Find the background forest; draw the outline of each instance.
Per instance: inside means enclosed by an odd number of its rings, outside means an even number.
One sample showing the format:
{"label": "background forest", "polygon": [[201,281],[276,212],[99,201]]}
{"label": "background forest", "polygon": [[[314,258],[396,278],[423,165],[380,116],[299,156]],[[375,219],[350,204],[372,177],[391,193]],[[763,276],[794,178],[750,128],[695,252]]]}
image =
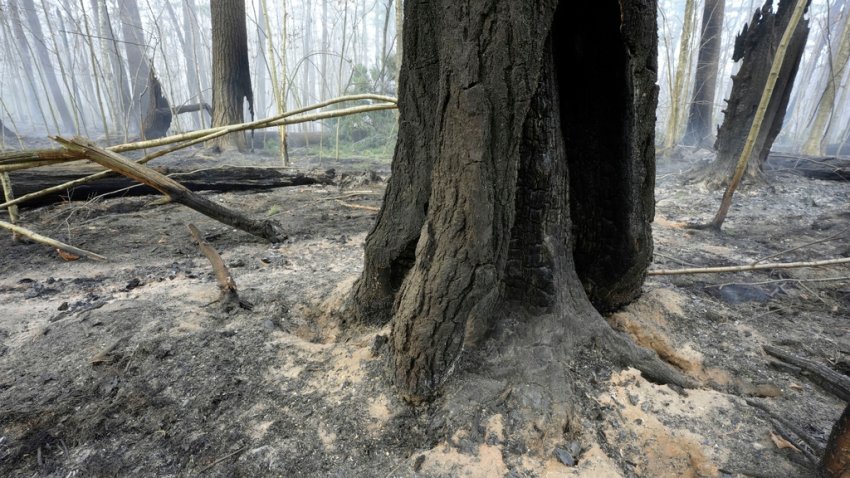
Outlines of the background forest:
{"label": "background forest", "polygon": [[[132,77],[143,68],[142,59],[147,57],[172,108],[204,103],[211,105],[211,24],[209,2],[194,0],[165,1],[161,0],[17,0],[0,2],[2,61],[0,65],[0,119],[6,127],[28,137],[62,132],[125,140],[139,134]],[[395,94],[396,62],[396,16],[394,0],[308,1],[253,0],[246,2],[249,51],[256,120],[340,95],[364,92]],[[388,144],[394,140],[392,113],[382,112],[340,120],[343,140],[350,143],[369,137],[369,147]],[[210,126],[210,115],[202,109],[189,114],[174,116],[170,134]],[[296,131],[319,131],[323,125],[304,123]]]}
{"label": "background forest", "polygon": [[[138,132],[133,116],[131,79],[142,58],[149,58],[172,107],[211,102],[210,4],[199,0],[5,0],[0,3],[0,120],[8,129],[30,137],[59,132],[127,140]],[[394,0],[324,0],[320,2],[251,0],[246,3],[249,53],[257,119],[345,94],[359,93],[396,94],[398,18]],[[798,152],[808,144],[807,154],[823,154],[812,143],[819,138],[824,145],[845,143],[850,135],[850,105],[847,60],[850,50],[847,1],[839,0],[814,0],[810,8],[811,30],[789,106],[788,116],[775,148]],[[688,115],[697,87],[697,61],[706,6],[693,0],[662,0],[659,5],[659,74],[658,141],[663,150],[681,142],[686,132]],[[722,23],[719,60],[710,124],[719,125],[739,62],[731,61],[736,36],[762,2],[751,1],[707,2],[711,8],[721,8]],[[387,155],[394,140],[394,122],[390,113],[376,112],[321,124],[307,123],[290,128],[290,132],[317,132],[340,125],[342,142]],[[211,118],[203,109],[173,118],[171,134],[208,126]],[[2,136],[6,147],[17,147],[10,135]]]}

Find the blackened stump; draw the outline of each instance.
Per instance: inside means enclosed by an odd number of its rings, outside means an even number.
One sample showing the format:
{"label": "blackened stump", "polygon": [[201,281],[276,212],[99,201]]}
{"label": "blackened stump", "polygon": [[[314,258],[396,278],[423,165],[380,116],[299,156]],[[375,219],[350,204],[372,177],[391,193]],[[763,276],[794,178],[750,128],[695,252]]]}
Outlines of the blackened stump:
{"label": "blackened stump", "polygon": [[637,297],[652,253],[651,223],[654,212],[654,112],[657,99],[655,0],[579,2],[493,0],[469,3],[435,0],[405,3],[404,52],[400,86],[400,129],[384,206],[366,241],[365,268],[342,313],[349,320],[378,325],[392,320],[390,374],[401,394],[413,403],[434,398],[463,358],[471,356],[485,343],[499,350],[498,363],[475,359],[477,376],[517,384],[515,399],[521,402],[523,393],[547,397],[539,406],[563,417],[570,390],[564,374],[569,355],[592,341],[661,381],[687,382],[682,376],[611,330],[590,304],[609,310]]}

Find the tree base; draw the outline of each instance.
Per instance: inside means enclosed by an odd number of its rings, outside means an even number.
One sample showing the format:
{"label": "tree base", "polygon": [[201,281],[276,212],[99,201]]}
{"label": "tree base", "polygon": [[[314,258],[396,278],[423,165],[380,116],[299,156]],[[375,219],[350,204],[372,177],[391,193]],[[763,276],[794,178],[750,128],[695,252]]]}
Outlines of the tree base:
{"label": "tree base", "polygon": [[451,440],[459,436],[473,443],[483,443],[486,438],[481,420],[485,416],[500,415],[503,419],[504,435],[509,438],[509,448],[522,453],[530,452],[539,456],[551,456],[555,449],[581,437],[587,430],[583,423],[588,415],[582,411],[597,406],[588,400],[594,387],[606,379],[616,368],[635,367],[651,382],[692,389],[696,382],[659,358],[654,352],[638,347],[629,337],[612,329],[585,299],[585,305],[576,308],[568,307],[556,313],[535,315],[518,308],[508,309],[489,338],[478,348],[465,354],[456,365],[459,370],[451,376],[443,386],[444,392],[429,407],[432,436],[436,442]]}

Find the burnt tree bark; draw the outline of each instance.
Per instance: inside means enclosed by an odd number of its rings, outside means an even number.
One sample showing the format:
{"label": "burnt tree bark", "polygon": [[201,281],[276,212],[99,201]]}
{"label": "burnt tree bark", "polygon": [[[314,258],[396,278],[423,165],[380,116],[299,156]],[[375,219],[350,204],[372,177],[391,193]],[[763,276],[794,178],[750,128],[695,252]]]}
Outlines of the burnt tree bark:
{"label": "burnt tree bark", "polygon": [[841,478],[850,475],[850,403],[834,425],[829,437],[821,464],[821,471],[825,477],[834,478]]}
{"label": "burnt tree bark", "polygon": [[163,138],[170,127],[174,115],[196,112],[205,111],[212,117],[212,109],[210,105],[202,103],[187,104],[172,108],[168,100],[163,96],[161,84],[153,69],[149,70],[148,90],[144,96],[144,103],[142,109],[146,112],[141,124],[142,138],[147,139]]}
{"label": "burnt tree bark", "polygon": [[694,88],[689,114],[686,133],[683,139],[683,144],[691,146],[700,146],[705,144],[707,140],[712,134],[712,120],[719,65],[725,5],[725,0],[706,0],[704,7],[700,43]]}
{"label": "burnt tree bark", "polygon": [[[791,18],[796,3],[792,0],[780,0],[774,12],[772,0],[766,0],[764,6],[756,11],[750,23],[746,25],[736,38],[732,61],[743,61],[739,71],[733,78],[733,84],[715,144],[717,159],[703,170],[697,173],[697,177],[711,187],[724,187],[732,175],[743,148],[770,72],[772,61],[779,42]],[[744,179],[757,179],[774,141],[781,129],[797,72],[799,68],[809,31],[808,20],[803,19],[798,25],[790,43],[765,116],[763,125],[748,163]]]}
{"label": "burnt tree bark", "polygon": [[[390,340],[390,375],[402,396],[413,403],[430,400],[444,391],[454,395],[445,405],[459,408],[509,391],[512,409],[540,418],[547,437],[563,436],[572,394],[566,364],[591,344],[608,352],[610,358],[632,364],[657,380],[688,384],[687,380],[648,351],[640,349],[610,328],[591,304],[591,298],[599,308],[613,308],[638,296],[652,252],[651,222],[654,214],[654,114],[657,100],[655,0],[576,2],[493,0],[468,4],[444,0],[405,2],[404,53],[399,92],[400,130],[384,205],[366,241],[365,268],[341,312],[345,320],[371,324],[393,323]],[[461,369],[465,379],[443,386]]]}
{"label": "burnt tree bark", "polygon": [[[253,103],[247,43],[247,32],[244,0],[211,0],[210,6],[212,31],[213,83],[213,127],[224,126],[243,122],[243,98],[247,100],[253,117]],[[247,142],[243,132],[225,135],[213,141],[213,147],[224,150],[231,149],[247,150]]]}

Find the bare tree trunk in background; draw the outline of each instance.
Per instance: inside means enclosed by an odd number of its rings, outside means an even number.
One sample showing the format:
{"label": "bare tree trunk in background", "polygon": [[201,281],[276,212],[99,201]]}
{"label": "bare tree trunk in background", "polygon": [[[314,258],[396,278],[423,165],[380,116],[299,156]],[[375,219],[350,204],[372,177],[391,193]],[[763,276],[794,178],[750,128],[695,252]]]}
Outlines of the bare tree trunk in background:
{"label": "bare tree trunk in background", "polygon": [[132,100],[125,63],[122,58],[118,39],[116,38],[106,0],[99,0],[98,4],[100,12],[102,35],[104,43],[104,49],[107,53],[111,65],[113,90],[112,94],[113,100],[113,113],[120,122],[121,129],[126,139],[129,133],[130,125],[130,118],[129,113]]}
{"label": "bare tree trunk in background", "polygon": [[[59,35],[55,30],[51,21],[49,9],[45,0],[41,0],[41,4],[56,60],[67,96],[67,100],[70,105],[73,117],[74,125],[74,129],[77,134],[83,133],[88,137],[87,127],[83,113],[81,98],[82,92],[77,81],[77,74],[68,74],[68,70],[65,66],[65,61],[73,61],[74,52],[70,49],[67,34],[60,8],[56,8],[55,12],[59,22]],[[62,39],[65,54],[60,50],[57,37]],[[74,71],[72,66],[70,71]]]}
{"label": "bare tree trunk in background", "polygon": [[[313,31],[313,16],[312,1],[304,2],[303,21],[303,55],[304,59],[309,58],[312,53]],[[301,94],[302,98],[301,102],[303,106],[315,102],[313,90],[313,81],[312,74],[314,69],[312,59],[308,59],[301,67],[303,70],[303,80]],[[311,123],[303,123],[303,131],[308,132],[311,127]]]}
{"label": "bare tree trunk in background", "polygon": [[701,38],[697,64],[696,75],[686,134],[683,139],[683,144],[691,146],[701,146],[706,144],[713,132],[713,114],[722,39],[725,0],[705,0],[702,24]]}
{"label": "bare tree trunk in background", "polygon": [[[87,78],[83,75],[76,74],[80,71],[95,71],[88,65],[90,57],[84,53],[86,45],[92,39],[84,37],[80,28],[81,20],[74,15],[76,9],[72,9],[71,0],[61,0],[61,6],[56,7],[56,17],[59,21],[59,30],[62,40],[62,45],[69,60],[69,70],[73,72],[71,76],[71,87],[77,94],[71,97],[74,102],[74,109],[80,116],[83,132],[87,136],[91,135],[88,130],[90,120],[87,105],[91,106],[97,99],[93,78]],[[81,16],[85,15],[85,11],[79,11]]]}
{"label": "bare tree trunk in background", "polygon": [[827,78],[826,84],[817,104],[812,125],[809,129],[807,138],[801,150],[803,154],[815,156],[823,156],[826,137],[830,127],[836,106],[836,98],[839,84],[844,76],[850,55],[850,13],[844,12],[844,19],[837,49],[829,52],[834,55],[830,60],[826,74]]}
{"label": "bare tree trunk in background", "polygon": [[[192,77],[193,69],[192,59],[189,54],[188,41],[187,37],[190,35],[190,31],[182,28],[181,23],[178,18],[176,13],[170,2],[165,2],[165,9],[168,14],[171,24],[170,31],[172,28],[177,38],[184,57],[184,63],[185,67],[180,70],[185,70],[185,76],[187,89],[185,91],[189,94],[190,98],[182,105],[175,105],[178,107],[191,103],[195,103],[198,101],[192,98],[193,84],[197,81]],[[190,120],[192,128],[199,128],[197,115],[192,115]],[[176,96],[172,93],[172,100],[176,101]],[[198,112],[201,113],[202,109],[198,108]]]}
{"label": "bare tree trunk in background", "polygon": [[683,111],[686,107],[685,92],[687,88],[688,65],[690,61],[690,51],[689,46],[693,32],[694,19],[696,10],[694,0],[686,0],[684,15],[683,31],[680,38],[679,53],[673,89],[670,95],[671,108],[666,127],[665,135],[664,150],[669,151],[679,140],[679,132],[683,115]]}
{"label": "bare tree trunk in background", "polygon": [[[33,64],[29,46],[23,29],[19,11],[19,6],[13,3],[8,6],[9,20],[11,24],[6,26],[14,31],[9,33],[15,40],[15,44],[18,55],[21,60],[24,79],[24,87],[30,91],[28,97],[35,110],[40,114],[44,126],[49,130],[50,126],[47,116],[39,100],[40,95],[35,77],[36,73],[33,68]],[[59,126],[54,117],[54,125],[57,132],[60,130]]]}
{"label": "bare tree trunk in background", "polygon": [[[253,116],[253,95],[251,85],[250,70],[247,41],[246,13],[244,0],[211,0],[210,6],[212,27],[213,83],[213,127],[223,126],[243,122],[243,100],[247,99],[250,110]],[[247,151],[247,143],[243,132],[225,135],[211,142],[211,146],[224,150],[237,149],[241,151]]]}
{"label": "bare tree trunk in background", "polygon": [[265,29],[265,10],[262,5],[258,5],[256,12],[256,22],[257,44],[256,56],[253,63],[254,71],[254,78],[253,82],[255,107],[256,115],[258,119],[264,118],[268,112],[266,104],[266,83],[265,79],[268,66],[268,62],[264,47],[267,41],[267,33]]}
{"label": "bare tree trunk in background", "polygon": [[[199,25],[197,21],[195,4],[194,0],[183,0],[183,8],[184,30],[186,41],[186,49],[185,54],[188,62],[187,71],[187,76],[192,79],[189,88],[194,103],[205,103],[204,92],[204,85],[208,75],[205,66],[207,64],[205,60],[206,56],[199,53],[204,51],[203,45],[201,41]],[[207,118],[201,111],[195,116],[197,124],[204,129],[207,125]]]}
{"label": "bare tree trunk in background", "polygon": [[[44,35],[41,29],[41,25],[32,0],[24,0],[19,3],[33,39],[32,47],[35,51],[39,66],[40,76],[45,83],[45,93],[50,96],[51,114],[58,114],[59,118],[54,118],[58,131],[73,131],[74,123],[59,84],[44,42]],[[23,36],[23,27],[21,26],[20,36]]]}
{"label": "bare tree trunk in background", "polygon": [[49,93],[52,99],[52,104],[59,116],[61,130],[65,132],[71,132],[75,131],[73,118],[68,107],[57,79],[55,71],[49,57],[40,21],[36,12],[33,0],[20,0],[20,6],[28,23],[30,34],[34,37],[33,46],[40,65],[41,73],[47,83]]}
{"label": "bare tree trunk in background", "polygon": [[[757,9],[750,24],[746,25],[736,40],[733,62],[743,60],[740,70],[733,78],[733,87],[715,145],[718,157],[706,168],[696,173],[698,180],[705,182],[708,187],[716,188],[725,186],[732,175],[747,141],[754,117],[770,75],[773,58],[781,38],[792,17],[795,0],[780,0],[775,11],[768,7],[774,2],[766,0],[765,8]],[[744,178],[757,178],[770,149],[782,126],[790,96],[809,32],[808,21],[804,19],[798,24],[789,44],[757,137],[752,148],[752,153],[746,167]]]}
{"label": "bare tree trunk in background", "polygon": [[[101,117],[103,132],[106,137],[109,138],[109,123],[104,103],[103,94],[100,83],[101,79],[101,74],[98,68],[97,58],[97,54],[95,50],[95,39],[92,33],[89,18],[85,11],[85,5],[84,0],[79,0],[79,6],[82,13],[83,11],[83,20],[84,32],[87,38],[86,44],[89,50],[89,54],[92,74],[98,105],[99,112]],[[93,0],[92,5],[95,25],[100,15],[97,15],[97,4]]]}
{"label": "bare tree trunk in background", "polygon": [[145,52],[146,40],[136,0],[121,0],[118,2],[119,8],[119,16],[122,27],[124,45],[129,71],[130,82],[132,89],[132,99],[129,112],[130,124],[142,134],[142,119],[146,117],[148,113],[144,96],[149,93],[150,65]]}
{"label": "bare tree trunk in background", "polygon": [[322,45],[322,51],[320,63],[321,87],[321,94],[320,96],[323,101],[329,98],[330,93],[328,81],[328,71],[327,67],[328,63],[329,42],[328,31],[328,24],[329,20],[328,13],[328,2],[331,0],[322,0],[322,35],[321,39]]}
{"label": "bare tree trunk in background", "polygon": [[[282,22],[282,41],[279,47],[281,63],[281,72],[278,71],[277,54],[276,56],[273,42],[269,37],[266,44],[268,51],[267,59],[271,76],[273,92],[277,114],[282,114],[286,109],[287,88],[286,75],[286,7],[285,2],[282,5],[283,9]],[[281,126],[278,128],[279,134],[279,151],[282,162],[284,166],[289,166],[289,159],[286,135],[286,126]],[[261,0],[261,7],[264,11],[265,29],[267,33],[272,31],[269,12],[266,0]]]}
{"label": "bare tree trunk in background", "polygon": [[[801,64],[798,74],[799,84],[813,86],[806,88],[798,88],[794,90],[787,109],[788,113],[785,123],[790,131],[789,139],[792,144],[799,145],[803,144],[806,140],[809,127],[816,113],[818,101],[813,99],[817,89],[814,85],[820,85],[820,79],[813,74],[818,71],[823,59],[828,57],[831,47],[828,41],[838,22],[843,2],[830,0],[831,4],[826,16],[832,21],[822,23],[820,35],[812,38],[816,40],[816,46],[810,48],[811,60]],[[829,75],[823,75],[825,79]]]}

